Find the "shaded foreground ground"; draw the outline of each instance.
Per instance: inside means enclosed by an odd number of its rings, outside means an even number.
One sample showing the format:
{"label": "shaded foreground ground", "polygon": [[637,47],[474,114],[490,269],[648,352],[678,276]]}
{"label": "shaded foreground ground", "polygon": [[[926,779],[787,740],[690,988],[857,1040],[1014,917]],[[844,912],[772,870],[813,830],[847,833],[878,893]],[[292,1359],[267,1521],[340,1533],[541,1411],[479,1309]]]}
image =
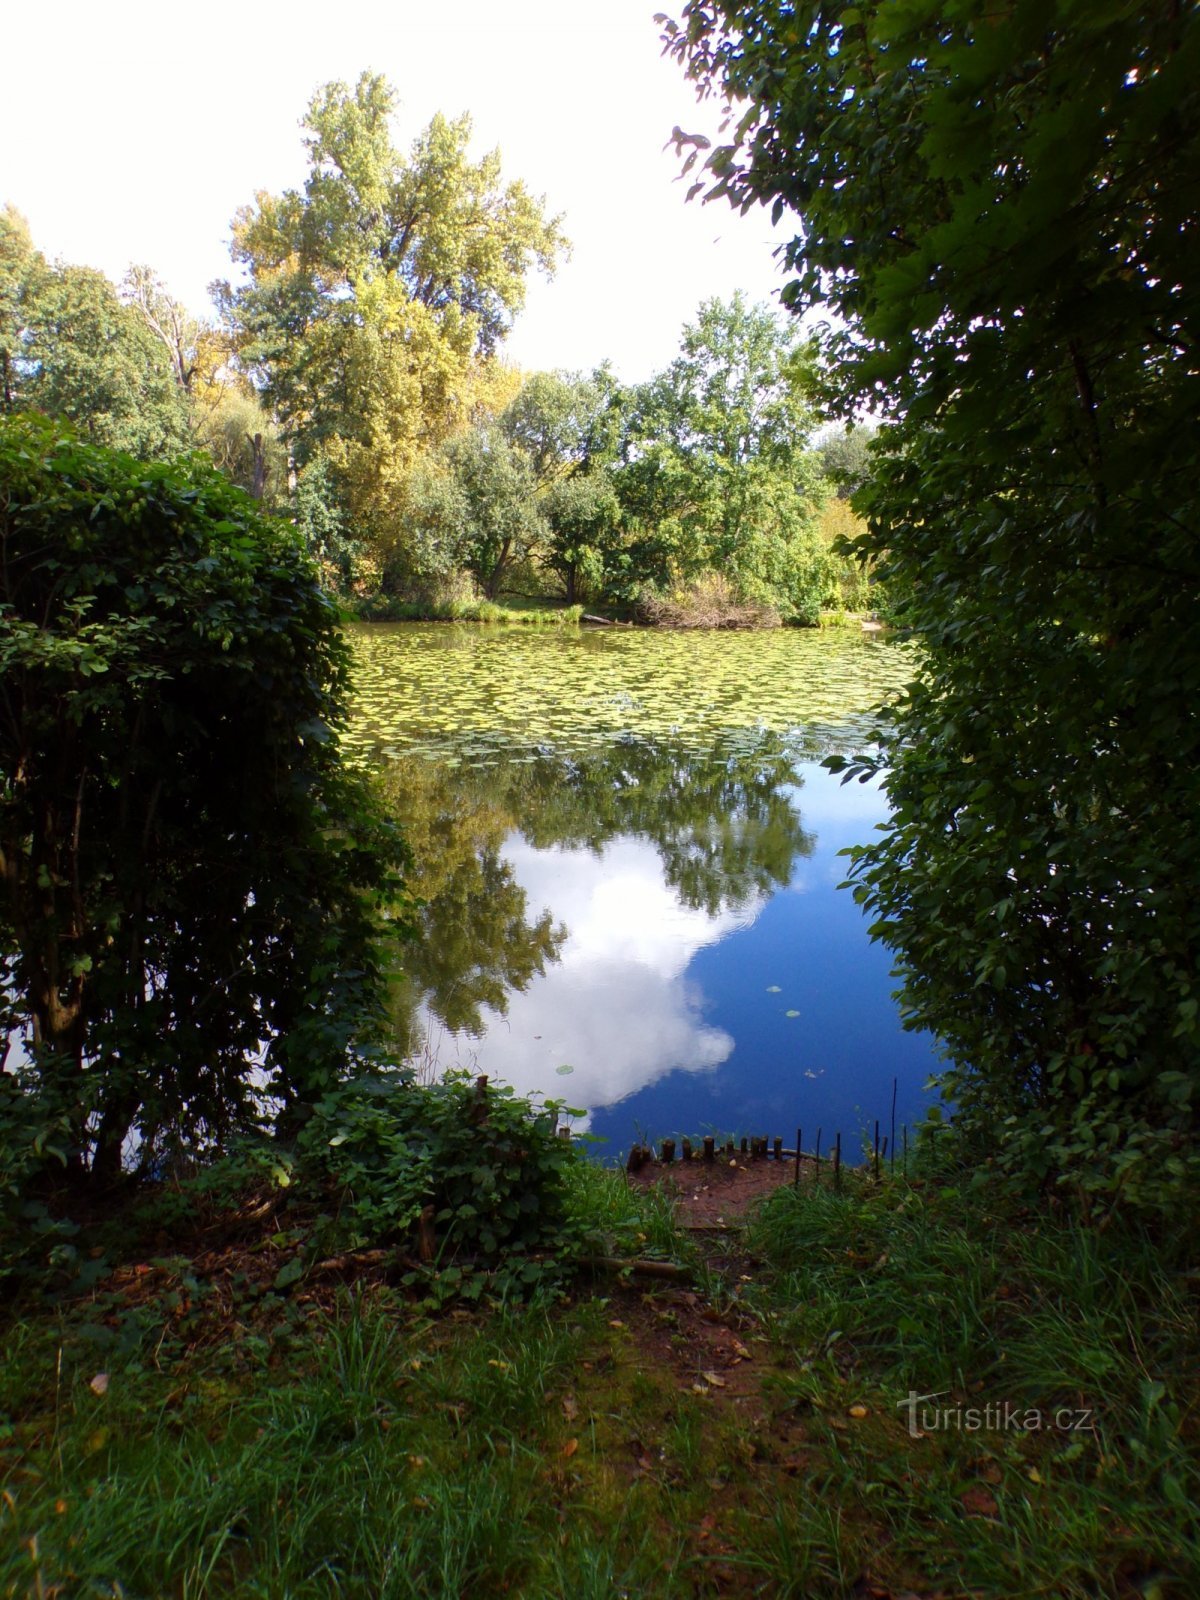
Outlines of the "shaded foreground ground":
{"label": "shaded foreground ground", "polygon": [[[706,1194],[687,1172],[676,1202],[658,1184],[591,1172],[574,1202],[612,1254],[685,1266],[691,1277],[665,1283],[636,1273],[577,1277],[561,1292],[531,1273],[531,1300],[466,1306],[448,1273],[410,1284],[394,1257],[309,1258],[282,1202],[192,1218],[186,1251],[152,1238],[114,1270],[101,1255],[58,1303],[25,1301],[4,1325],[0,1391],[0,1595],[495,1596],[938,1596],[1182,1597],[1197,1594],[1195,1281],[1142,1235],[983,1212],[946,1178],[898,1182],[847,1173],[840,1193],[809,1182],[744,1215],[732,1189]],[[908,1391],[946,1391],[934,1405],[959,1409],[958,1425],[909,1427]],[[968,1426],[968,1409],[1019,1402],[1021,1425]]]}

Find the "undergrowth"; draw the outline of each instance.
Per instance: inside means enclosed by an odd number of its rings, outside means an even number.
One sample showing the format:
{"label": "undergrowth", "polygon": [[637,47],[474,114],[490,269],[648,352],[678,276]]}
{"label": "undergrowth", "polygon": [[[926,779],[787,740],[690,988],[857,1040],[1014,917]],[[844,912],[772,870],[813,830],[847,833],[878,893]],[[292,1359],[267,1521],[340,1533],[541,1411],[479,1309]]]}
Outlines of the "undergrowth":
{"label": "undergrowth", "polygon": [[[479,1267],[474,1299],[439,1278],[445,1261],[408,1284],[397,1250],[344,1259],[331,1279],[310,1248],[313,1220],[284,1204],[259,1217],[262,1171],[240,1196],[230,1170],[190,1193],[156,1252],[149,1218],[82,1228],[72,1266],[26,1288],[0,1324],[0,1595],[481,1597],[642,1596],[948,1597],[1183,1600],[1197,1592],[1197,1274],[1188,1242],[1115,1222],[1101,1232],[1059,1212],[1021,1211],[971,1186],[948,1158],[923,1157],[908,1177],[845,1170],[837,1192],[826,1181],[776,1190],[741,1237],[697,1250],[663,1190],[572,1157],[561,1168],[558,1250],[518,1251],[516,1263],[555,1262],[532,1277]],[[693,1265],[696,1288],[592,1271],[579,1263],[597,1257]]]}

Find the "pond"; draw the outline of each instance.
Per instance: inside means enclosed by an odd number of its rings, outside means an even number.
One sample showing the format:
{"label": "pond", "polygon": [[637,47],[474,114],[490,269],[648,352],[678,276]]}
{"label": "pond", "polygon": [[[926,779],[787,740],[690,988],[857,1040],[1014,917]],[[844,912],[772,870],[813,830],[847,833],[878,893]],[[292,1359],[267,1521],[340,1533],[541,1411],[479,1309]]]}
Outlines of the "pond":
{"label": "pond", "polygon": [[925,1083],[938,1064],[930,1039],[901,1029],[886,950],[869,942],[865,917],[842,883],[845,847],[868,839],[887,811],[878,787],[840,783],[819,765],[825,755],[869,749],[877,733],[872,708],[905,683],[913,663],[902,645],[847,630],[714,633],[374,624],[355,628],[356,711],[348,742],[357,757],[377,767],[414,852],[411,887],[420,900],[421,939],[407,948],[393,1012],[398,1047],[430,1075],[457,1065],[576,1107],[575,1126],[603,1139],[602,1157],[619,1156],[635,1139],[708,1132],[793,1137],[803,1126],[806,1148],[840,1130],[850,1150],[876,1117],[887,1134],[895,1092],[897,1128],[915,1121],[932,1098]]}

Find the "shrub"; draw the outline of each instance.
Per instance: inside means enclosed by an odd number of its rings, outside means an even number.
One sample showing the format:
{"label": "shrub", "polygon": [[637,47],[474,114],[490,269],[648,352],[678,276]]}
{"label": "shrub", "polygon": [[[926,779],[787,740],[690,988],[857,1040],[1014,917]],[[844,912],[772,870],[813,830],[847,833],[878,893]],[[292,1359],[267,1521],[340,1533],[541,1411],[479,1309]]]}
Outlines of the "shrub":
{"label": "shrub", "polygon": [[504,1086],[488,1088],[465,1073],[453,1073],[430,1085],[419,1085],[398,1074],[369,1075],[339,1087],[319,1103],[300,1136],[300,1157],[309,1170],[334,1183],[341,1197],[341,1219],[354,1245],[405,1240],[424,1214],[436,1237],[438,1259],[557,1248],[560,1243],[566,1202],[565,1171],[576,1156],[572,1145],[556,1135],[560,1101],[536,1105]]}
{"label": "shrub", "polygon": [[403,845],[361,778],[343,767],[337,743],[348,683],[348,657],[335,612],[293,530],[267,516],[200,458],[161,466],[88,445],[38,417],[18,416],[0,421],[0,666],[7,712],[0,724],[0,848],[8,887],[0,911],[0,988],[27,1038],[31,1062],[17,1090],[45,1104],[33,1121],[66,1116],[62,1155],[69,1174],[116,1175],[130,1136],[149,1160],[168,1143],[203,1144],[259,1117],[262,1096],[253,1074],[265,1045],[267,1086],[283,1103],[315,1096],[337,1077],[376,1008],[381,967],[377,905],[396,898]]}

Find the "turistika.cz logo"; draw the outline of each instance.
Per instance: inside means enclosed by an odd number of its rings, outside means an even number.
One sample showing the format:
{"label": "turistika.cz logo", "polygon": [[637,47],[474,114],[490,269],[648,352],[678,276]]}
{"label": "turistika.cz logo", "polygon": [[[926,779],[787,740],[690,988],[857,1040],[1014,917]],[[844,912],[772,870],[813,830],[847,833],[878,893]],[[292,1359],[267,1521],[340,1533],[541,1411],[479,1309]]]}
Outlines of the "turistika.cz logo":
{"label": "turistika.cz logo", "polygon": [[911,1437],[918,1438],[932,1432],[1094,1432],[1094,1409],[1062,1407],[1046,1410],[1007,1400],[989,1401],[981,1405],[936,1405],[949,1391],[920,1394],[910,1389],[907,1397],[896,1404],[908,1412],[908,1431]]}

